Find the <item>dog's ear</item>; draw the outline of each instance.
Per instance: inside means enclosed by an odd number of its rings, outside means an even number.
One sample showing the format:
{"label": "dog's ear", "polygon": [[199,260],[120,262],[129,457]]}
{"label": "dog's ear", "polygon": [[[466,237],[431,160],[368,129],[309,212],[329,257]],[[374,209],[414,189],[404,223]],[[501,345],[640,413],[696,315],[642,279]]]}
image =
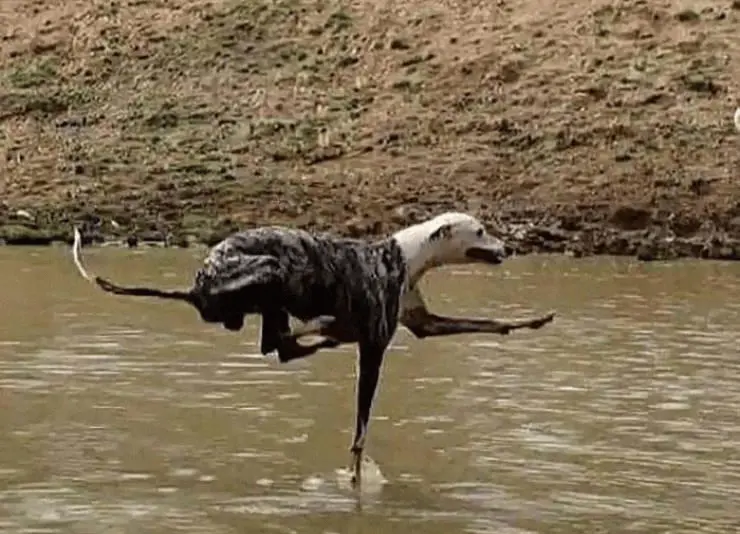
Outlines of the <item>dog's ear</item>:
{"label": "dog's ear", "polygon": [[441,226],[432,233],[429,237],[429,241],[432,242],[442,239],[448,238],[451,234],[452,230],[452,224],[446,224]]}

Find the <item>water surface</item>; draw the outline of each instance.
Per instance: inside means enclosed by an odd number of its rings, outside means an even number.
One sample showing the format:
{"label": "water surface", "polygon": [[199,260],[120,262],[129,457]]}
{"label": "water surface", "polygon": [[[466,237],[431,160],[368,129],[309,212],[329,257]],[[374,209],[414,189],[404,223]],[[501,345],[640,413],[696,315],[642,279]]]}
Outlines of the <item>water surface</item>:
{"label": "water surface", "polygon": [[[167,533],[298,532],[307,534],[399,532],[452,533],[729,533],[740,526],[740,269],[739,265],[691,261],[668,264],[638,264],[628,260],[529,257],[512,259],[498,269],[457,268],[431,274],[423,283],[430,306],[441,313],[512,317],[558,310],[556,322],[537,332],[520,331],[505,337],[478,335],[419,340],[400,330],[388,354],[370,430],[368,452],[389,482],[357,495],[338,482],[336,471],[347,463],[354,413],[354,347],[344,347],[284,366],[258,355],[255,319],[239,335],[199,322],[195,311],[177,303],[118,297],[100,292],[76,275],[67,248],[0,249],[0,273],[5,281],[0,315],[0,531],[32,533]],[[185,287],[199,264],[202,250],[87,250],[90,270],[123,282]]]}

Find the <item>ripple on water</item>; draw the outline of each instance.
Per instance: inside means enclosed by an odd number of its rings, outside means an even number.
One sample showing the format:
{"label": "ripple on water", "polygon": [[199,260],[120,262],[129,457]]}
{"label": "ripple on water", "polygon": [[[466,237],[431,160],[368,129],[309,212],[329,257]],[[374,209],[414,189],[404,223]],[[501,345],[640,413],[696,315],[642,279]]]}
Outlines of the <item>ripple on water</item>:
{"label": "ripple on water", "polygon": [[[738,467],[715,459],[723,455],[729,460],[729,447],[736,446],[740,422],[727,411],[740,400],[740,367],[737,358],[740,318],[735,311],[733,327],[711,324],[679,295],[665,291],[653,300],[639,294],[621,294],[595,307],[602,316],[558,320],[559,340],[546,336],[489,343],[469,343],[470,348],[497,348],[498,359],[472,351],[469,361],[480,370],[472,379],[452,390],[447,398],[471,406],[497,406],[495,428],[491,416],[465,412],[463,427],[471,431],[471,439],[460,449],[478,453],[475,462],[518,474],[530,484],[529,493],[535,493],[539,483],[551,494],[553,514],[614,514],[634,517],[637,531],[646,525],[672,524],[676,517],[671,498],[706,510],[703,525],[718,525],[731,507],[721,501],[723,478],[734,480],[736,489],[728,495],[734,503],[740,483]],[[484,499],[506,502],[501,496],[487,495]],[[627,313],[628,308],[650,313]],[[527,449],[538,456],[525,456]]]}
{"label": "ripple on water", "polygon": [[0,510],[4,509],[10,518],[3,526],[25,534],[33,532],[64,532],[71,528],[76,532],[129,532],[156,527],[160,531],[175,529],[193,532],[222,532],[220,526],[210,520],[206,512],[173,499],[174,494],[160,493],[154,504],[150,499],[140,501],[119,496],[107,499],[100,494],[81,491],[71,487],[48,485],[37,485],[0,493]]}
{"label": "ripple on water", "polygon": [[51,303],[55,328],[34,339],[0,342],[0,387],[9,408],[3,414],[6,447],[0,448],[0,530],[23,532],[225,532],[252,524],[276,530],[342,532],[348,512],[367,529],[396,520],[406,528],[424,524],[441,532],[557,533],[596,532],[699,532],[717,534],[734,531],[740,499],[740,462],[736,453],[740,431],[740,361],[738,355],[740,304],[736,273],[672,278],[673,269],[584,262],[546,263],[529,270],[516,262],[509,269],[485,274],[486,279],[503,275],[517,286],[463,284],[477,273],[463,268],[453,271],[454,282],[436,282],[443,305],[465,315],[532,315],[520,302],[556,305],[557,321],[541,331],[507,336],[393,341],[393,372],[385,376],[370,438],[391,481],[368,499],[362,514],[354,514],[357,500],[330,474],[305,472],[318,464],[331,464],[346,442],[354,395],[348,369],[318,359],[300,366],[277,366],[251,349],[240,355],[242,340],[203,328],[195,335],[181,320],[154,312],[145,319],[126,318],[134,327],[117,327],[112,308],[92,312],[87,297]]}

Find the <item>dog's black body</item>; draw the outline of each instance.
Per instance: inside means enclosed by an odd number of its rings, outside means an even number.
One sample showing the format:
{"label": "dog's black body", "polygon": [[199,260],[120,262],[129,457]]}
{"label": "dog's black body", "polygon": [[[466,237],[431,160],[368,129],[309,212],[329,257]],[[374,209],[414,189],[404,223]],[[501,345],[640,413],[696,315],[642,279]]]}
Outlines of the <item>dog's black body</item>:
{"label": "dog's black body", "polygon": [[292,359],[288,348],[282,347],[276,333],[289,333],[288,315],[307,321],[323,316],[334,316],[343,336],[363,344],[372,343],[386,347],[395,331],[407,275],[406,266],[400,246],[391,238],[374,243],[325,235],[312,235],[305,231],[274,227],[267,227],[236,233],[214,247],[196,277],[192,301],[206,322],[222,322],[227,329],[236,330],[242,328],[245,314],[258,313],[263,317],[262,354],[285,348],[282,361]]}

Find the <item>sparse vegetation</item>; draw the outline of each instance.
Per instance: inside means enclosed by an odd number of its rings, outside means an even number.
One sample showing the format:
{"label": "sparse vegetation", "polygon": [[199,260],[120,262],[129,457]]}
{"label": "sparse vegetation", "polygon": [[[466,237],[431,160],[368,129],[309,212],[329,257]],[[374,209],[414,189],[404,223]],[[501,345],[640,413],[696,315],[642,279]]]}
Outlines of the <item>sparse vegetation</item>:
{"label": "sparse vegetation", "polygon": [[[172,235],[178,243],[188,235],[206,241],[233,228],[271,222],[356,234],[386,232],[435,210],[472,209],[488,219],[510,216],[558,220],[565,226],[609,223],[613,210],[630,205],[649,212],[645,226],[663,220],[710,219],[720,226],[740,215],[740,154],[732,120],[740,71],[739,12],[736,2],[588,2],[381,2],[333,0],[121,0],[115,3],[20,0],[0,7],[3,24],[0,64],[0,239],[17,242],[24,233],[39,239],[67,238],[71,222],[103,223],[99,231],[112,235]],[[700,176],[712,185],[700,196],[693,193],[689,184]],[[33,220],[17,220],[12,215],[21,208],[33,214]]]}

